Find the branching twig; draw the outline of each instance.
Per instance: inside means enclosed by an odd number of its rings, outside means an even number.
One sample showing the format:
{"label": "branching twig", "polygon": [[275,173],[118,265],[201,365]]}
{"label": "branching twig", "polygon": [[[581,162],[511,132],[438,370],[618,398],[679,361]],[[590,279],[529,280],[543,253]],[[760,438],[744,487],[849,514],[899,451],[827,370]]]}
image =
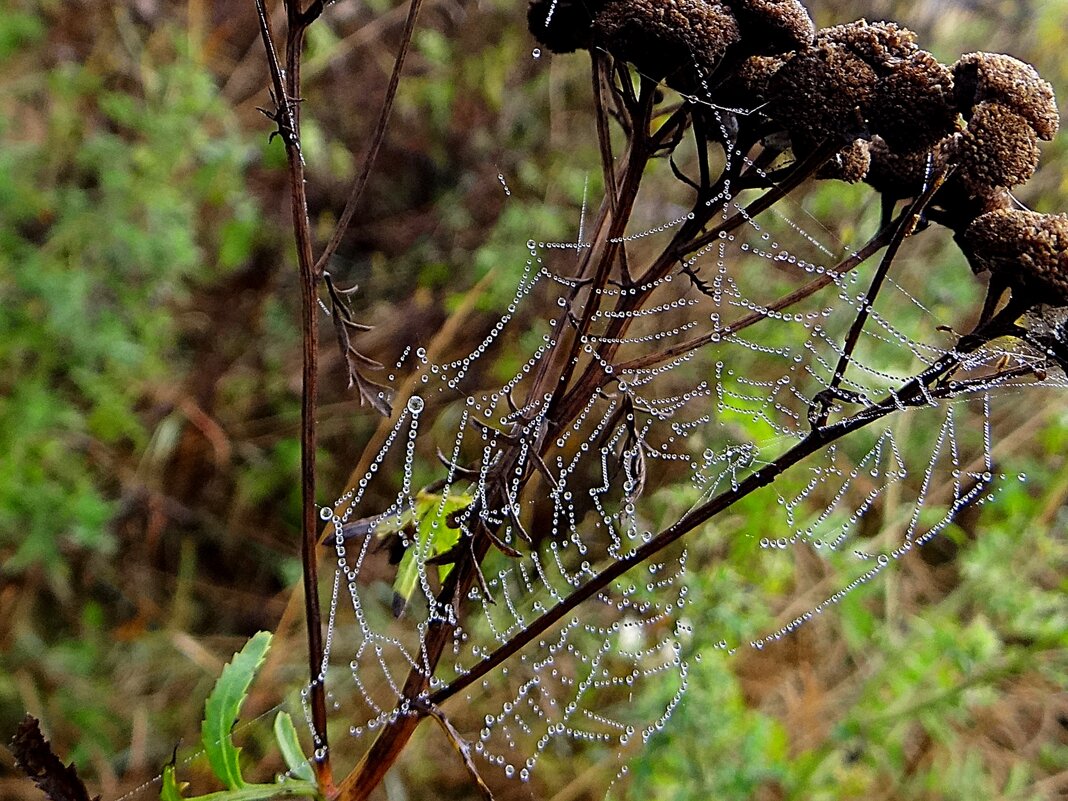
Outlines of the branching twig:
{"label": "branching twig", "polygon": [[977,382],[957,382],[928,389],[928,384],[956,368],[965,355],[996,336],[1001,329],[996,326],[991,330],[980,332],[902,386],[883,400],[832,426],[815,429],[777,459],[722,493],[690,511],[675,523],[652,538],[629,555],[613,562],[551,609],[532,622],[521,632],[445,687],[430,695],[428,702],[438,707],[483,677],[542,635],[583,603],[601,592],[633,568],[653,558],[688,533],[754,492],[770,484],[789,468],[849,434],[901,409],[927,405],[930,398],[945,399],[988,386],[992,380],[1015,377],[1027,373],[1020,367]]}
{"label": "branching twig", "polygon": [[898,225],[868,289],[844,342],[843,351],[832,375],[828,388],[815,396],[809,417],[813,427],[821,427],[826,424],[832,398],[841,397],[839,389],[864,326],[870,314],[890,268],[904,240],[914,232],[923,210],[943,184],[947,174],[943,172],[934,177],[925,191],[912,202]]}

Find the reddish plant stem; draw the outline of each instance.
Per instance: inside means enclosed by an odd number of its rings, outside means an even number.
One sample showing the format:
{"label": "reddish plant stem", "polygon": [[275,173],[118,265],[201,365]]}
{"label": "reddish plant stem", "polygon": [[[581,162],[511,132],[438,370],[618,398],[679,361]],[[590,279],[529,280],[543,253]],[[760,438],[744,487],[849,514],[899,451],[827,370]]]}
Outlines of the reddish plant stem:
{"label": "reddish plant stem", "polygon": [[308,219],[304,164],[301,148],[299,107],[301,54],[306,24],[298,0],[287,0],[286,74],[282,75],[273,41],[269,13],[263,0],[257,0],[261,32],[268,60],[276,102],[275,119],[286,150],[290,182],[291,205],[301,290],[302,368],[301,437],[301,550],[308,645],[308,663],[315,758],[313,762],[318,785],[325,795],[333,794],[333,782],[328,740],[323,663],[322,619],[318,594],[316,489],[316,410],[318,390],[318,278],[315,271],[310,224]]}

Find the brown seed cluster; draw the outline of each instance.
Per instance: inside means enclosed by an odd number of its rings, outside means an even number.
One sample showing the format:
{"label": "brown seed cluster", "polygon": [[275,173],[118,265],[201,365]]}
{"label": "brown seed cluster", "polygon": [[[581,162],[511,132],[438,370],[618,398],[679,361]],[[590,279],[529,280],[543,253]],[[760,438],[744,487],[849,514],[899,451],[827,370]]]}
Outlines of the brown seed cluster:
{"label": "brown seed cluster", "polygon": [[1012,110],[1028,121],[1039,138],[1048,141],[1053,139],[1059,127],[1059,115],[1052,86],[1042,78],[1034,67],[1008,55],[982,52],[976,52],[961,57],[953,67],[956,101],[966,118],[971,116],[971,109],[984,102],[994,102]]}
{"label": "brown seed cluster", "polygon": [[594,45],[606,49],[616,57],[632,63],[641,73],[658,80],[668,78],[673,83],[692,90],[698,87],[700,79],[709,74],[721,60],[729,47],[739,41],[741,37],[737,22],[728,7],[717,0],[626,0],[607,3],[593,20],[591,38]]}
{"label": "brown seed cluster", "polygon": [[747,124],[772,150],[790,149],[799,160],[829,141],[839,149],[818,171],[816,177],[867,183],[883,195],[884,214],[889,215],[897,201],[918,195],[935,173],[948,175],[926,210],[931,220],[951,228],[976,271],[991,270],[1001,284],[1014,287],[1014,299],[1068,304],[1068,215],[1039,215],[1017,209],[1009,190],[1027,181],[1038,167],[1040,140],[1052,140],[1060,124],[1053,89],[1031,66],[1008,55],[972,52],[949,67],[918,46],[914,32],[893,23],[862,20],[817,31],[801,0],[531,0],[528,14],[531,30],[545,46],[557,52],[596,47],[676,89],[728,107],[760,112],[736,115],[733,131]]}
{"label": "brown seed cluster", "polygon": [[[634,65],[638,71],[684,92],[711,92],[709,77],[715,74],[717,83],[728,77],[733,66],[747,55],[783,53],[809,44],[816,30],[801,0],[584,0],[531,0],[528,10],[528,24],[533,35],[549,50],[560,53],[596,47]],[[717,72],[726,64],[726,76]]]}
{"label": "brown seed cluster", "polygon": [[973,262],[1001,278],[1014,287],[1014,297],[1020,292],[1029,302],[1068,306],[1068,214],[1046,214],[1016,209],[1004,209],[981,215],[968,227],[964,235],[965,246],[973,255]]}
{"label": "brown seed cluster", "polygon": [[754,53],[771,54],[793,51],[808,46],[815,36],[815,26],[805,7],[799,0],[727,0],[738,22],[743,38],[749,45],[749,51]]}
{"label": "brown seed cluster", "polygon": [[940,163],[937,153],[930,151],[899,152],[891,148],[883,138],[877,135],[872,137],[869,147],[870,157],[870,165],[864,180],[877,191],[885,196],[895,200],[914,196],[920,193],[933,171]]}
{"label": "brown seed cluster", "polygon": [[870,143],[863,139],[857,139],[849,145],[835,153],[817,173],[817,177],[822,178],[840,180],[849,183],[856,183],[864,179],[870,170],[872,160]]}
{"label": "brown seed cluster", "polygon": [[773,117],[789,132],[794,143],[808,148],[826,139],[834,138],[845,144],[864,134],[863,109],[869,105],[878,79],[876,72],[858,55],[842,45],[832,36],[820,35],[812,46],[800,51],[787,61],[773,76],[768,86],[770,107]]}
{"label": "brown seed cluster", "polygon": [[822,30],[811,46],[799,51],[779,70],[769,87],[772,112],[797,140],[838,137],[846,141],[878,135],[901,153],[929,148],[952,131],[958,114],[953,102],[953,79],[949,69],[915,44],[915,34],[892,23],[869,23],[863,20]]}
{"label": "brown seed cluster", "polygon": [[1040,153],[1035,132],[1026,119],[1005,106],[995,102],[983,102],[976,106],[966,128],[955,141],[951,149],[951,157],[957,166],[956,176],[972,196],[986,194],[998,188],[1011,188],[1026,182],[1037,169]]}

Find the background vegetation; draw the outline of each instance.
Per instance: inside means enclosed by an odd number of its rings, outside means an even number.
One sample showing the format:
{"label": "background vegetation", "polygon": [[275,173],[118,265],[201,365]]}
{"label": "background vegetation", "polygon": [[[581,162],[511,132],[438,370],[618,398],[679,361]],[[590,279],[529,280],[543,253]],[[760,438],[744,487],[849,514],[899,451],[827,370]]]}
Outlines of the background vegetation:
{"label": "background vegetation", "polygon": [[[268,142],[266,75],[251,2],[6,1],[0,17],[0,597],[0,733],[10,732],[26,710],[40,718],[54,743],[108,800],[155,778],[181,738],[194,739],[204,696],[233,650],[256,629],[278,629],[297,575],[299,366],[298,301],[280,142]],[[996,503],[964,515],[950,531],[819,622],[778,644],[729,656],[714,647],[722,632],[759,636],[805,608],[828,568],[771,557],[739,533],[765,501],[750,501],[690,546],[690,614],[694,623],[688,696],[666,730],[635,751],[617,797],[686,799],[1044,799],[1068,796],[1068,397],[1036,391],[1027,406],[1006,411],[997,467],[1011,477]],[[376,324],[363,349],[388,365],[408,346],[425,346],[482,277],[474,313],[449,347],[475,342],[509,298],[514,280],[501,272],[517,242],[570,236],[582,203],[584,176],[574,163],[596,164],[585,59],[536,56],[520,3],[429,0],[380,165],[334,272],[359,284],[358,318]],[[405,9],[386,0],[340,0],[310,32],[304,107],[313,221],[325,236],[369,137]],[[821,25],[863,17],[898,19],[945,62],[974,49],[1009,52],[1032,63],[1068,99],[1068,2],[814,2],[809,6]],[[323,350],[322,449],[324,502],[340,489],[377,422],[347,396],[330,342]],[[383,792],[390,797],[470,797],[467,777],[444,743],[421,736]],[[515,797],[601,799],[616,770],[568,753],[566,769],[543,768]],[[1043,149],[1043,168],[1022,194],[1039,211],[1068,211],[1065,134]],[[805,199],[805,209],[834,230],[857,224],[866,189],[823,184]],[[256,687],[259,712],[281,700],[300,672],[280,659]],[[488,384],[512,373],[524,348],[480,361]],[[0,797],[33,796],[0,750]],[[301,637],[284,621],[275,648],[300,664]],[[981,289],[963,267],[945,294],[980,298]],[[958,258],[932,244],[915,260]],[[267,775],[281,764],[268,753],[259,768]],[[335,759],[345,760],[344,739],[335,738]]]}

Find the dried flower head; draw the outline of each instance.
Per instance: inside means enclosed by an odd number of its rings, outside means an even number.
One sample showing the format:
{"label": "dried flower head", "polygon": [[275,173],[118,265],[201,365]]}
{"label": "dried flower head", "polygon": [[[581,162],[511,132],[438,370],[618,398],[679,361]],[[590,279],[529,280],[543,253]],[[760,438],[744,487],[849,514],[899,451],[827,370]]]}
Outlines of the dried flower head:
{"label": "dried flower head", "polygon": [[593,17],[603,4],[603,0],[531,0],[527,15],[529,31],[540,43],[554,53],[566,53],[588,48],[590,44],[591,28]]}
{"label": "dried flower head", "polygon": [[1026,300],[1053,305],[1068,305],[1068,214],[1045,214],[1016,209],[992,211],[977,218],[965,231],[964,240],[975,264],[990,271],[1014,287],[1014,299],[1020,291]]}
{"label": "dried flower head", "polygon": [[820,141],[834,136],[848,143],[864,133],[859,109],[865,107],[874,90],[878,77],[867,63],[840,45],[821,36],[812,46],[796,53],[771,79],[769,89],[772,114],[789,130],[794,140]]}
{"label": "dried flower head", "polygon": [[765,54],[778,54],[807,47],[814,40],[815,26],[805,6],[798,0],[727,0],[738,22],[745,45],[749,52]]}
{"label": "dried flower head", "polygon": [[871,162],[870,148],[868,140],[857,139],[833,155],[820,169],[817,173],[817,177],[844,181],[848,183],[856,183],[864,179],[867,173]]}
{"label": "dried flower head", "polygon": [[741,62],[735,71],[733,81],[741,92],[753,99],[763,99],[767,97],[769,84],[774,75],[784,64],[786,60],[777,56],[755,55],[747,58]]}
{"label": "dried flower head", "polygon": [[615,56],[631,63],[642,73],[657,80],[674,76],[681,85],[698,85],[700,77],[709,75],[722,58],[728,47],[741,39],[736,20],[728,8],[718,0],[611,0],[593,17],[592,44],[603,47]]}
{"label": "dried flower head", "polygon": [[976,106],[965,130],[953,141],[951,158],[957,165],[957,176],[970,193],[978,195],[999,187],[1011,188],[1023,183],[1031,177],[1037,167],[1040,155],[1036,133],[1026,119],[1008,108],[997,103],[985,102]]}
{"label": "dried flower head", "polygon": [[1027,120],[1041,139],[1052,141],[1059,127],[1059,115],[1052,86],[1042,78],[1033,66],[1008,55],[982,52],[976,52],[961,57],[953,66],[956,102],[967,118],[973,107],[982,102],[996,102],[1012,110]]}
{"label": "dried flower head", "polygon": [[847,140],[879,134],[894,148],[903,152],[927,149],[953,131],[958,116],[954,102],[950,69],[916,46],[914,33],[891,23],[869,23],[862,21],[820,30],[813,45],[799,52],[780,70],[771,85],[773,113],[790,131],[793,138],[815,140],[837,135]]}
{"label": "dried flower head", "polygon": [[925,51],[917,50],[907,58],[895,63],[889,73],[882,77],[866,112],[871,130],[881,136],[890,147],[906,152],[928,149],[953,131],[958,115],[953,100],[953,80],[950,70]]}
{"label": "dried flower head", "polygon": [[870,165],[864,180],[877,191],[893,199],[913,197],[921,193],[929,174],[932,156],[928,151],[900,152],[890,147],[882,137],[877,135],[872,137],[869,149]]}
{"label": "dried flower head", "polygon": [[895,23],[883,22],[870,23],[863,19],[835,26],[821,30],[817,39],[834,43],[848,50],[882,73],[887,73],[893,70],[894,64],[901,59],[906,59],[919,50],[915,43],[916,33]]}

